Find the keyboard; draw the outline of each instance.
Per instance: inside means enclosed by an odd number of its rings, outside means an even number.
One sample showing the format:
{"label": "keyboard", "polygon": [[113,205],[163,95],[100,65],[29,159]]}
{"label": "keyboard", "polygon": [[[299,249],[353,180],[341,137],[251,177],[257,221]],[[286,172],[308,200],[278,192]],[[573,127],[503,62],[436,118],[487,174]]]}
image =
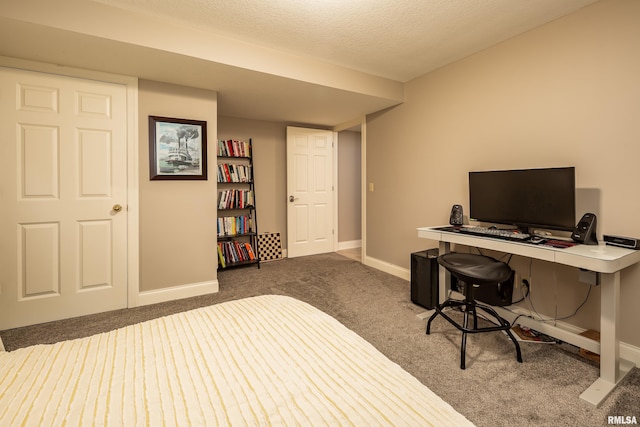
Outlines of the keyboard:
{"label": "keyboard", "polygon": [[471,227],[445,227],[442,231],[456,232],[462,234],[474,235],[484,237],[488,237],[511,241],[524,242],[528,241],[532,236],[530,234],[509,230],[498,229],[476,226]]}

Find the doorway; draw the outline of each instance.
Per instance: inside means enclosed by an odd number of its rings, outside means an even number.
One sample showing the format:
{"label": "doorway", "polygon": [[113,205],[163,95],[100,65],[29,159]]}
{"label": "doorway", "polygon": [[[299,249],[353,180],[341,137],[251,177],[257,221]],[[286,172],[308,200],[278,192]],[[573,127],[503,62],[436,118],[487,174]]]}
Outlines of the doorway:
{"label": "doorway", "polygon": [[335,133],[331,131],[287,126],[287,256],[291,258],[323,253],[334,252],[336,239],[335,228],[336,221],[335,216],[336,197],[335,180],[335,153],[334,149]]}
{"label": "doorway", "polygon": [[338,172],[338,235],[337,252],[342,255],[358,261],[362,261],[362,138],[361,125],[359,124],[338,132],[338,160],[337,164]]}

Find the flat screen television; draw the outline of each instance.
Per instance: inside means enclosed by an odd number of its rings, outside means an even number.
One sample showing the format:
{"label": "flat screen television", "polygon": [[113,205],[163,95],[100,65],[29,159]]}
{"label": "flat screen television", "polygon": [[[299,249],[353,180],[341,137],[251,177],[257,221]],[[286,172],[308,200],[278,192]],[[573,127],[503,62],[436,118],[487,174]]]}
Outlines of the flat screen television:
{"label": "flat screen television", "polygon": [[525,232],[533,228],[571,231],[575,226],[575,167],[570,167],[551,168],[481,171],[469,171],[469,219],[487,223],[512,225]]}

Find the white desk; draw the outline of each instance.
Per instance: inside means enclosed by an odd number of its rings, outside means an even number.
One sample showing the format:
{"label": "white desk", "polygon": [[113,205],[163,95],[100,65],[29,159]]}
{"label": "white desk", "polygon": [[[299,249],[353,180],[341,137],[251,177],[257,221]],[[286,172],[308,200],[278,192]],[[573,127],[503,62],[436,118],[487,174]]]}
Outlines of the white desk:
{"label": "white desk", "polygon": [[[601,273],[601,304],[600,343],[533,319],[520,317],[518,323],[532,328],[561,340],[591,351],[600,354],[600,376],[590,387],[581,394],[580,398],[598,406],[635,365],[631,362],[620,358],[617,325],[619,321],[620,289],[620,271],[640,261],[640,251],[602,245],[579,245],[562,249],[463,234],[438,230],[439,227],[418,227],[418,237],[439,241],[439,254],[450,252],[451,243],[493,250],[580,268]],[[450,276],[444,268],[440,267],[439,276],[439,299],[443,302],[450,288]],[[497,311],[511,323],[517,315],[496,306]]]}

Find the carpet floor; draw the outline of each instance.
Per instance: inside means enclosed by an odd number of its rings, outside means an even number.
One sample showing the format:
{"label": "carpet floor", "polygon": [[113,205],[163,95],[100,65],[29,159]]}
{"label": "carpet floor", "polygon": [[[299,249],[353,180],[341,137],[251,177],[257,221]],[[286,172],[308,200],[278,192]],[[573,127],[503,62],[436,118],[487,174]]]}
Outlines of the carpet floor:
{"label": "carpet floor", "polygon": [[471,335],[467,340],[467,370],[459,370],[460,333],[440,317],[433,321],[431,335],[425,335],[426,321],[420,318],[425,309],[410,302],[410,283],[337,254],[325,254],[263,263],[261,268],[245,268],[218,272],[220,293],[147,306],[115,311],[4,331],[0,335],[7,351],[34,344],[55,342],[94,334],[180,311],[256,295],[272,294],[287,295],[309,303],[334,317],[375,346],[379,350],[418,379],[478,426],[603,426],[608,424],[608,416],[631,416],[640,421],[640,370],[635,367],[598,409],[579,399],[579,395],[598,377],[599,369],[595,363],[581,357],[573,346],[565,344],[543,344],[521,343],[524,363],[516,363],[514,345],[500,332]]}

